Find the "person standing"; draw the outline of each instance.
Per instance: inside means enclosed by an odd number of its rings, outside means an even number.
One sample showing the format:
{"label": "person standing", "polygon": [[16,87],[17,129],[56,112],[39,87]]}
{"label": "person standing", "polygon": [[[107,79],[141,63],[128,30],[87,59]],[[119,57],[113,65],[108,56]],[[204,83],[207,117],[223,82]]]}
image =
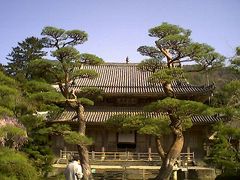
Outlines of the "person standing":
{"label": "person standing", "polygon": [[78,160],[78,157],[76,156],[74,156],[72,160],[67,166],[64,172],[64,173],[66,180],[78,180],[82,178],[83,177],[82,168]]}

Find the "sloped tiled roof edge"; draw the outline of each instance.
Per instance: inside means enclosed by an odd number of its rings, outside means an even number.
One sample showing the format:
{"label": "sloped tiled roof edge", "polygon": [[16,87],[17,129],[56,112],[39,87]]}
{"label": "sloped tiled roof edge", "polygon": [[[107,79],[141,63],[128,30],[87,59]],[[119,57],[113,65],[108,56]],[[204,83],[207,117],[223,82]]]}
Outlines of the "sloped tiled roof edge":
{"label": "sloped tiled roof edge", "polygon": [[[98,106],[100,107],[94,106],[96,107],[86,108],[85,113],[86,122],[92,124],[101,124],[107,121],[111,116],[123,114],[130,115],[128,116],[143,114],[143,112],[144,112],[142,107],[106,107]],[[218,116],[217,116],[195,115],[193,116],[192,117],[192,121],[193,125],[212,124],[223,120],[224,119]],[[75,120],[74,118],[76,114],[75,111],[67,110],[66,110],[61,114],[54,120],[50,121],[51,122],[76,122],[76,118]],[[163,115],[164,114],[158,113],[147,113],[148,118],[149,117],[158,117]]]}

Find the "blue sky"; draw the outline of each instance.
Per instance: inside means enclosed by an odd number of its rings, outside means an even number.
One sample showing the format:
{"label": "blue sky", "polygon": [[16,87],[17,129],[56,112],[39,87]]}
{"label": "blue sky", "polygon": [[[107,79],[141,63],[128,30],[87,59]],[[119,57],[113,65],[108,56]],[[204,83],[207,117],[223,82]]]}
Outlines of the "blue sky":
{"label": "blue sky", "polygon": [[17,42],[23,41],[26,37],[35,36],[40,37],[41,30],[45,26],[54,26],[68,30],[73,29],[78,29],[86,31],[89,36],[89,40],[85,43],[77,47],[80,52],[85,52],[95,54],[101,57],[108,62],[124,62],[127,55],[131,62],[139,62],[146,57],[141,56],[137,51],[137,48],[142,45],[153,45],[154,39],[148,36],[148,29],[159,25],[163,22],[166,22],[178,25],[184,28],[192,30],[192,41],[203,42],[212,46],[220,53],[228,57],[233,56],[235,47],[240,45],[240,0],[2,0],[0,6],[0,18],[1,28],[0,39],[0,63],[7,64],[6,57],[13,47],[17,46]]}

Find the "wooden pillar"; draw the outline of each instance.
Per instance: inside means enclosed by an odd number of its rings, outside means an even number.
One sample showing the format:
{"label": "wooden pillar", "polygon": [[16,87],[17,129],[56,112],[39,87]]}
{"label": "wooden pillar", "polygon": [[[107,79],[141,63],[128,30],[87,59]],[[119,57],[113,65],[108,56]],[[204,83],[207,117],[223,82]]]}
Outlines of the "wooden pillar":
{"label": "wooden pillar", "polygon": [[108,138],[107,137],[107,133],[105,129],[104,128],[101,132],[101,140],[102,144],[101,151],[102,153],[101,160],[105,160],[105,154],[106,156],[105,152],[105,148],[107,144]]}

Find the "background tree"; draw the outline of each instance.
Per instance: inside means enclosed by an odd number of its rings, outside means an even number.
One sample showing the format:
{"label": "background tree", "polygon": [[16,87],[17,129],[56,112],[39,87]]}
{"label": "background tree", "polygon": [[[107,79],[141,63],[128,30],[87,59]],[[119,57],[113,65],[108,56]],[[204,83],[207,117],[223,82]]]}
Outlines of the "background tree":
{"label": "background tree", "polygon": [[[97,76],[97,72],[90,70],[85,70],[81,68],[83,64],[98,64],[102,62],[102,60],[94,55],[84,54],[81,56],[77,49],[74,48],[74,46],[84,43],[87,39],[87,33],[83,31],[77,30],[72,30],[66,31],[66,30],[53,27],[45,27],[42,32],[45,40],[46,40],[45,45],[46,47],[53,48],[52,56],[57,59],[53,61],[45,60],[37,60],[32,63],[32,66],[43,69],[53,77],[53,81],[57,84],[62,95],[64,96],[66,105],[73,109],[76,113],[76,117],[78,121],[78,137],[74,132],[69,134],[68,137],[72,137],[74,140],[70,142],[75,144],[78,140],[77,146],[81,162],[82,168],[83,166],[84,179],[92,178],[91,175],[91,171],[89,163],[88,152],[85,133],[86,129],[86,123],[84,115],[84,104],[93,105],[93,101],[86,98],[78,98],[79,92],[76,92],[73,88],[76,82],[75,82],[77,78],[93,78]],[[70,138],[66,138],[67,140]]]}
{"label": "background tree", "polygon": [[240,71],[240,47],[237,47],[235,51],[236,51],[236,52],[235,56],[231,59],[231,66],[238,74]]}
{"label": "background tree", "polygon": [[[147,56],[164,61],[166,65],[164,69],[154,72],[152,76],[150,77],[150,81],[162,83],[164,91],[167,97],[176,98],[172,86],[172,82],[181,80],[183,77],[183,70],[175,67],[181,67],[183,63],[195,62],[194,69],[187,70],[196,72],[215,67],[221,66],[225,58],[213,50],[215,49],[208,45],[194,42],[190,39],[191,31],[182,28],[176,25],[165,23],[160,24],[162,25],[149,29],[149,36],[157,38],[155,42],[155,46],[142,46],[137,49],[143,55]],[[165,150],[161,153],[165,155],[165,156],[160,155],[162,162],[161,168],[158,175],[155,179],[169,179],[171,175],[174,164],[182,149],[184,140],[183,133],[183,123],[182,119],[174,110],[175,104],[173,99],[168,101],[167,102],[166,107],[173,107],[167,110],[167,114],[170,120],[169,128],[170,128],[174,138],[173,142],[169,149]],[[159,150],[162,146],[160,140],[157,144]],[[161,111],[161,108],[158,110]]]}
{"label": "background tree", "polygon": [[[45,82],[41,81],[25,81],[20,83],[14,79],[7,76],[0,71],[0,102],[0,131],[1,143],[8,147],[14,148],[25,152],[31,160],[32,160],[40,175],[46,176],[51,169],[51,165],[53,162],[53,154],[50,147],[49,134],[55,133],[58,127],[51,128],[47,127],[46,122],[46,114],[49,118],[53,115],[57,113],[61,109],[53,103],[58,99],[64,99],[53,87]],[[17,121],[16,119],[24,125],[24,128],[17,126],[13,122]],[[42,111],[46,112],[44,117],[37,113]],[[25,142],[24,146],[21,145]]]}
{"label": "background tree", "polygon": [[51,164],[52,165],[54,158],[51,147],[51,143],[49,140],[49,135],[56,133],[57,129],[62,128],[69,131],[69,127],[59,127],[61,126],[50,127],[47,124],[47,118],[54,118],[62,109],[58,107],[55,103],[58,100],[64,99],[62,95],[57,92],[51,85],[45,82],[33,80],[25,82],[22,86],[22,91],[27,103],[31,108],[28,108],[27,112],[19,112],[19,120],[23,123],[27,130],[29,139],[27,144],[21,149],[27,153],[29,157],[33,162],[38,171],[42,176],[46,177],[52,168]]}
{"label": "background tree", "polygon": [[44,39],[39,39],[35,37],[28,37],[23,41],[18,43],[18,46],[17,46],[13,48],[11,53],[9,54],[8,55],[7,60],[11,61],[5,66],[6,70],[7,73],[12,76],[16,77],[16,79],[22,81],[22,80],[31,78],[31,72],[28,66],[30,61],[44,57],[47,53],[43,51],[43,45]]}
{"label": "background tree", "polygon": [[[222,174],[216,179],[235,179],[239,178],[240,174],[240,155],[239,151],[240,133],[240,123],[239,125],[240,117],[240,90],[239,92],[240,86],[240,80],[236,79],[231,81],[226,84],[220,89],[218,91],[215,95],[213,101],[214,106],[219,107],[231,109],[231,113],[228,117],[229,121],[226,123],[219,123],[215,125],[213,131],[215,135],[212,143],[210,147],[210,153],[208,157],[207,155],[206,161],[211,164],[218,168],[222,169]],[[239,55],[237,51],[236,54],[232,60],[230,66],[234,71],[238,75],[239,69],[238,57]],[[236,50],[238,51],[238,47]]]}
{"label": "background tree", "polygon": [[0,115],[1,117],[8,116],[12,116],[16,115],[17,111],[16,113],[17,106],[21,103],[17,100],[23,99],[21,97],[21,93],[18,87],[18,83],[13,79],[7,76],[1,71],[0,72]]}
{"label": "background tree", "polygon": [[25,127],[20,123],[19,123],[17,119],[9,117],[1,117],[0,120],[0,146],[5,147],[7,147],[15,149],[19,149],[23,144],[27,142],[27,135]]}
{"label": "background tree", "polygon": [[[240,130],[239,126],[240,125],[236,126],[236,123],[217,123],[219,124],[215,125],[213,130],[215,133],[214,139],[210,147],[210,153],[206,158],[206,162],[211,165],[215,166],[217,168],[222,170],[222,173],[217,179],[221,177],[226,177],[222,179],[238,179],[240,175],[240,157],[239,148],[240,134]],[[239,111],[238,113],[238,118],[239,116]],[[239,122],[239,117],[238,120]]]}

